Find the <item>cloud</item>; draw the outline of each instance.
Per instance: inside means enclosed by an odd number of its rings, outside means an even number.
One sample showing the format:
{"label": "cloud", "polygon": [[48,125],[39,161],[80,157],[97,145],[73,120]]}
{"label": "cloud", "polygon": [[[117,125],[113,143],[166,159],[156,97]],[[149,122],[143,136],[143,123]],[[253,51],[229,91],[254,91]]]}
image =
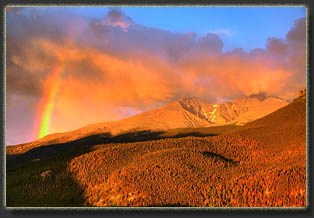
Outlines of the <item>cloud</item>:
{"label": "cloud", "polygon": [[131,18],[125,15],[123,11],[120,10],[122,9],[116,8],[110,10],[105,18],[106,19],[95,20],[95,21],[94,25],[99,26],[106,26],[119,27],[123,30],[121,31],[127,32],[129,26],[134,24],[134,23]]}
{"label": "cloud", "polygon": [[297,90],[305,86],[306,76],[306,25],[305,18],[296,19],[292,28],[287,34],[285,39],[268,38],[267,43],[267,51],[266,55],[270,58],[274,59],[280,65],[283,70],[287,72],[291,72],[290,76],[285,80],[281,81],[282,86],[285,87],[281,91],[282,97],[290,99],[294,97]]}
{"label": "cloud", "polygon": [[[135,23],[119,9],[113,8],[102,19],[91,19],[64,11],[59,13],[33,8],[25,8],[23,13],[18,15],[11,13],[7,16],[7,67],[6,71],[8,108],[17,107],[35,107],[42,94],[44,81],[54,68],[62,64],[66,70],[55,105],[51,127],[51,131],[65,131],[77,128],[90,123],[117,120],[132,114],[162,106],[186,96],[196,96],[213,103],[242,96],[263,93],[280,97],[289,100],[295,97],[296,91],[305,87],[305,19],[298,19],[284,39],[269,38],[266,43],[266,49],[255,49],[248,53],[239,48],[226,53],[222,52],[223,42],[217,32],[198,37],[192,33],[177,33],[144,26]],[[16,123],[14,116],[10,116],[8,123]],[[13,99],[25,99],[20,102]]]}
{"label": "cloud", "polygon": [[108,25],[101,25],[98,23],[105,23],[106,19],[95,19],[91,20],[88,30],[89,34],[88,38],[90,42],[86,42],[86,36],[81,41],[106,52],[119,57],[128,56],[132,55],[132,53],[150,53],[163,58],[174,60],[181,58],[193,45],[196,39],[195,35],[190,33],[183,34],[175,33],[150,27],[146,27],[138,24],[130,25],[125,32],[120,28]]}
{"label": "cloud", "polygon": [[221,53],[223,45],[223,43],[221,39],[218,36],[214,34],[208,33],[206,36],[202,37],[194,44],[193,49],[194,52],[203,54],[204,53],[217,53],[217,54]]}
{"label": "cloud", "polygon": [[223,28],[221,29],[211,30],[207,32],[220,36],[221,37],[231,37],[237,34],[238,32],[227,29],[223,29]]}
{"label": "cloud", "polygon": [[243,95],[257,94],[261,92],[283,98],[287,100],[292,100],[298,90],[305,86],[305,79],[306,43],[305,38],[306,30],[304,18],[295,21],[293,28],[289,31],[284,39],[273,38],[269,38],[266,43],[266,49],[256,49],[250,52],[246,52],[242,49],[238,48],[226,53],[221,53],[222,42],[216,41],[217,48],[213,50],[201,45],[205,52],[196,51],[180,61],[180,66],[185,71],[184,84],[188,88],[198,91],[200,95],[206,99],[210,95],[223,99],[227,98],[231,99]]}

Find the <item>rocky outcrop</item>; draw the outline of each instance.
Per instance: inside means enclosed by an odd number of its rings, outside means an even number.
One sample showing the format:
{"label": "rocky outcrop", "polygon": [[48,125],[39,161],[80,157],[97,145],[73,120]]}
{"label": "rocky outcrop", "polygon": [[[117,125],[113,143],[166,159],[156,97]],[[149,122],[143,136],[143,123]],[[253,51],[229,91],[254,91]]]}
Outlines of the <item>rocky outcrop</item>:
{"label": "rocky outcrop", "polygon": [[298,98],[304,95],[306,95],[306,88],[303,89],[297,92],[297,94],[296,98]]}

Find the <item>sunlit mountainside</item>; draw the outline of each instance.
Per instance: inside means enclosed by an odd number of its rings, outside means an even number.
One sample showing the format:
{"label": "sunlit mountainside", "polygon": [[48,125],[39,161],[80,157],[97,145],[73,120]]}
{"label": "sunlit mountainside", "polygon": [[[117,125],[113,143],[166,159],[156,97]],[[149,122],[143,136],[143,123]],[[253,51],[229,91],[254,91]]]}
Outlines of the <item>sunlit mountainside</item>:
{"label": "sunlit mountainside", "polygon": [[[305,207],[307,191],[306,186],[306,95],[304,91],[300,96],[290,103],[274,98],[259,99],[246,97],[230,103],[212,105],[195,98],[187,98],[161,108],[143,113],[120,121],[107,124],[105,128],[118,128],[118,123],[123,130],[137,130],[115,135],[111,132],[106,135],[104,130],[98,129],[102,124],[96,124],[71,132],[51,136],[38,141],[46,141],[46,145],[34,148],[8,161],[7,180],[7,206],[199,206],[222,207]],[[157,130],[144,131],[150,122]],[[71,142],[71,134],[80,133],[81,139],[75,136]],[[8,148],[7,156],[18,154]],[[58,136],[62,136],[62,144],[58,140]],[[224,122],[229,125],[220,125]]]}
{"label": "sunlit mountainside", "polygon": [[288,104],[288,102],[272,97],[267,97],[263,96],[258,96],[244,97],[236,99],[232,102],[227,102],[220,104],[209,104],[195,97],[185,98],[172,103],[164,107],[145,112],[119,121],[93,124],[81,128],[70,132],[52,134],[42,138],[34,142],[25,144],[7,147],[7,153],[12,155],[22,153],[32,148],[53,143],[63,143],[91,135],[102,134],[113,136],[129,132],[149,130],[160,131],[179,128],[191,128],[217,126],[229,124],[242,125],[247,122],[260,118]]}

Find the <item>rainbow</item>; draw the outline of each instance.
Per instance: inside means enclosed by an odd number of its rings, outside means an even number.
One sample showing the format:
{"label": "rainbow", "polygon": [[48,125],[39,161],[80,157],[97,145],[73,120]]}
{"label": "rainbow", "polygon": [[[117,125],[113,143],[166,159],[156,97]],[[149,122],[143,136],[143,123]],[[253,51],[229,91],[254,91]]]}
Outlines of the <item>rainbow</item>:
{"label": "rainbow", "polygon": [[35,122],[35,134],[37,139],[41,138],[47,135],[48,133],[51,120],[51,116],[55,103],[57,94],[59,90],[61,82],[62,82],[62,77],[65,71],[65,70],[63,66],[59,66],[54,69],[52,73],[48,75],[44,83],[44,89],[42,97],[37,109],[37,119]]}

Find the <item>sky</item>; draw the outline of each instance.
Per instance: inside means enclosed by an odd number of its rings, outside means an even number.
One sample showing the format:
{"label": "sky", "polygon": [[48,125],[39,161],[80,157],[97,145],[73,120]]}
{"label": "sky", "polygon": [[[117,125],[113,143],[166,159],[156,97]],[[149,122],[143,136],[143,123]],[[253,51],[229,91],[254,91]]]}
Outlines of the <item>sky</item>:
{"label": "sky", "polygon": [[163,106],[184,97],[194,96],[211,103],[222,103],[242,96],[262,93],[290,101],[296,96],[296,92],[306,86],[306,9],[302,7],[119,7],[34,7],[24,8],[13,7],[7,8],[6,19],[6,144],[11,145],[29,142],[51,133],[69,131],[93,123],[115,121],[132,115]]}

